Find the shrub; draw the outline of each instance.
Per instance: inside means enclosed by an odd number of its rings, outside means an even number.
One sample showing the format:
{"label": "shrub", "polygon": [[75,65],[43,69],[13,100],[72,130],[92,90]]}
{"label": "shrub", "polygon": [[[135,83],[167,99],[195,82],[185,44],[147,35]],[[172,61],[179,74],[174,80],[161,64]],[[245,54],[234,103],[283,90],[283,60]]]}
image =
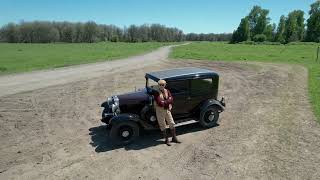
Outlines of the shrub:
{"label": "shrub", "polygon": [[254,44],[268,45],[281,45],[281,43],[279,42],[274,42],[267,41],[263,42],[258,42]]}
{"label": "shrub", "polygon": [[118,36],[112,36],[111,41],[112,42],[118,42],[119,40]]}
{"label": "shrub", "polygon": [[253,41],[258,42],[263,42],[267,40],[267,39],[266,35],[262,34],[258,34],[253,37]]}
{"label": "shrub", "polygon": [[302,42],[294,41],[296,42],[291,42],[286,45],[320,45],[319,43],[313,42]]}
{"label": "shrub", "polygon": [[239,44],[245,44],[250,45],[254,45],[256,43],[253,41],[241,41],[243,42],[239,42]]}

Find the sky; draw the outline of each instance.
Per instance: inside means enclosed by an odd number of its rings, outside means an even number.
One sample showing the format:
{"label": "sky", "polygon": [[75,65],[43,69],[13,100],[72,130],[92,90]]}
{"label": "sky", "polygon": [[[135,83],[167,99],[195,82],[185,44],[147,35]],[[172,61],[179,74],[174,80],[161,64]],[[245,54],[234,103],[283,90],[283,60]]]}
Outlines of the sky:
{"label": "sky", "polygon": [[303,10],[307,19],[310,5],[317,0],[73,0],[0,0],[0,27],[10,22],[18,23],[22,21],[32,21],[36,20],[81,22],[94,21],[99,24],[113,24],[120,27],[128,26],[132,24],[136,25],[158,23],[171,27],[176,27],[184,31],[184,33],[229,33],[236,29],[241,19],[248,14],[254,5],[258,5],[265,9],[270,9],[269,15],[271,22],[277,24],[281,15],[286,15],[291,11],[298,9]]}

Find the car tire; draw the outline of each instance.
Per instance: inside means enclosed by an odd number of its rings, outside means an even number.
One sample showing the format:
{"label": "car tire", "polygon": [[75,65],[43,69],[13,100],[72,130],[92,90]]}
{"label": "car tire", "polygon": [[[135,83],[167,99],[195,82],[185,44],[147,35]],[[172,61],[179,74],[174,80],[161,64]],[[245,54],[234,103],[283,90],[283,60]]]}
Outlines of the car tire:
{"label": "car tire", "polygon": [[157,127],[158,125],[157,116],[156,118],[156,113],[153,108],[152,106],[146,106],[142,109],[141,114],[141,119],[145,122],[152,125],[153,126]]}
{"label": "car tire", "polygon": [[126,145],[131,143],[136,140],[139,136],[139,127],[137,123],[132,121],[125,121],[117,123],[116,123],[112,125],[110,133],[110,137],[113,144],[118,145]]}
{"label": "car tire", "polygon": [[219,118],[219,109],[217,107],[213,106],[210,106],[204,109],[200,112],[200,118],[199,122],[201,126],[205,128],[209,128],[213,127],[217,125],[217,122]]}
{"label": "car tire", "polygon": [[146,118],[147,122],[155,126],[158,124],[157,117],[156,118],[156,113],[154,111],[148,110],[150,111],[147,111],[145,115],[145,120]]}

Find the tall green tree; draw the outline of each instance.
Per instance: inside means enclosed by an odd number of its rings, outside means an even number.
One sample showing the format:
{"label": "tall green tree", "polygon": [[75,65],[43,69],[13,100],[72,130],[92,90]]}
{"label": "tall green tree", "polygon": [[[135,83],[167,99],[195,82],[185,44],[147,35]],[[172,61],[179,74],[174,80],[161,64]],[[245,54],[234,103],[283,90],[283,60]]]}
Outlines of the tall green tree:
{"label": "tall green tree", "polygon": [[266,27],[264,32],[263,33],[266,37],[267,41],[274,41],[275,39],[275,33],[276,25],[274,24],[268,24]]}
{"label": "tall green tree", "polygon": [[6,25],[2,28],[1,32],[1,36],[3,40],[3,41],[11,43],[15,43],[19,41],[19,30],[16,24],[12,23],[10,23]]}
{"label": "tall green tree", "polygon": [[305,28],[304,20],[305,21],[304,15],[304,11],[300,10],[298,10],[296,11],[297,25],[298,37],[299,41],[300,41],[304,40]]}
{"label": "tall green tree", "polygon": [[84,37],[84,42],[92,43],[96,41],[97,39],[97,34],[98,30],[97,25],[95,22],[90,21],[90,22],[85,23],[83,29],[84,27],[84,33],[83,31],[84,35],[83,35]]}
{"label": "tall green tree", "polygon": [[270,20],[271,19],[267,17],[269,13],[269,10],[265,9],[263,9],[259,6],[254,6],[250,12],[248,16],[248,18],[250,29],[251,37],[254,37],[255,35],[262,34],[264,33],[266,29],[269,24]]}
{"label": "tall green tree", "polygon": [[283,14],[280,18],[280,20],[278,25],[276,34],[275,41],[283,43],[285,43],[285,39],[284,35],[285,31],[286,18]]}
{"label": "tall green tree", "polygon": [[64,42],[68,42],[71,43],[75,41],[74,37],[75,37],[74,33],[76,33],[76,30],[72,24],[67,22],[64,22],[62,25],[61,29],[59,30],[61,31],[60,34],[60,40]]}
{"label": "tall green tree", "polygon": [[307,21],[307,26],[306,39],[307,41],[320,42],[320,1],[316,1],[315,3],[311,4],[311,8],[309,12],[310,17],[309,18]]}
{"label": "tall green tree", "polygon": [[262,39],[270,40],[270,41],[274,39],[274,33],[275,25],[271,24],[270,23],[270,18],[268,17],[269,11],[270,10],[264,9],[263,9],[259,6],[254,6],[246,17],[242,19],[241,20],[240,24],[236,31],[233,33],[231,42],[233,43],[238,42],[245,41],[251,39],[257,39],[258,36],[259,37],[265,37]]}
{"label": "tall green tree", "polygon": [[288,17],[286,21],[285,30],[285,41],[288,42],[299,41],[303,40],[304,28],[304,12],[300,10],[294,10],[288,14]]}
{"label": "tall green tree", "polygon": [[245,41],[249,40],[250,38],[250,27],[248,17],[244,17],[246,18],[241,19],[241,21],[238,28],[237,29],[234,33],[233,33],[231,42],[234,43]]}

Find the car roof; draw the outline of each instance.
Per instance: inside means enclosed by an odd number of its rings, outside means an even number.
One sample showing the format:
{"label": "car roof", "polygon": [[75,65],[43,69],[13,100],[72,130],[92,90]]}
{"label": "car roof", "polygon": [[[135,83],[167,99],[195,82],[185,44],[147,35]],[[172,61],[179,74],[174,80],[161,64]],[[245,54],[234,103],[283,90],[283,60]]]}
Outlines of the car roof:
{"label": "car roof", "polygon": [[202,79],[207,78],[218,77],[219,75],[215,72],[211,70],[201,68],[193,67],[186,67],[182,68],[178,68],[165,70],[147,73],[146,73],[145,77],[148,78],[149,78],[157,82],[158,80],[162,79],[168,81],[180,80],[189,79]]}

